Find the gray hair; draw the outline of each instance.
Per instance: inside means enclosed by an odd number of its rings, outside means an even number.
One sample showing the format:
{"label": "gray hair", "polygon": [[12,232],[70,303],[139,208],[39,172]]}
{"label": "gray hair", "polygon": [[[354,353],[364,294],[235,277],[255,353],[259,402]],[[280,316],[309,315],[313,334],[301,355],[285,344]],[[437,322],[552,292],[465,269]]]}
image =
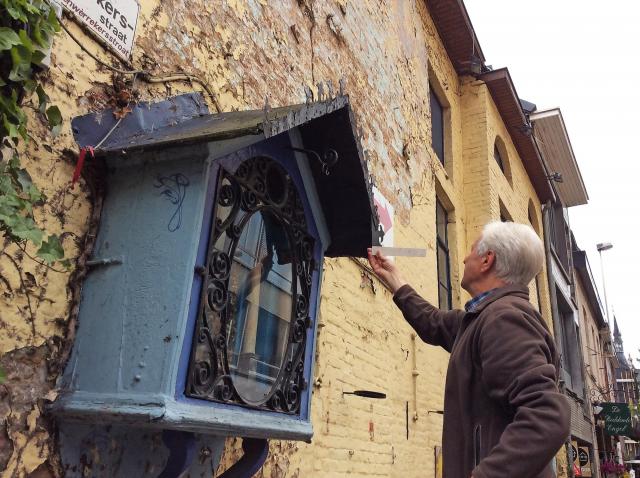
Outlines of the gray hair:
{"label": "gray hair", "polygon": [[476,246],[476,254],[485,255],[489,250],[495,252],[495,275],[509,284],[528,285],[531,281],[542,269],[544,258],[544,247],[541,240],[532,228],[528,225],[511,222],[500,222],[496,221],[485,224],[480,238]]}

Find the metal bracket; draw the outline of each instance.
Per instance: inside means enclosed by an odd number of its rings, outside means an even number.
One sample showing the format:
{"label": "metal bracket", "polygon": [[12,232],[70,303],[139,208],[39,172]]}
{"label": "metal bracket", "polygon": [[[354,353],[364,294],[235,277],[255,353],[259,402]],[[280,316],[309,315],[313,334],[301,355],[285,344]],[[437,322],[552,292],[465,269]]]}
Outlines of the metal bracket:
{"label": "metal bracket", "polygon": [[254,476],[262,467],[268,455],[269,451],[268,441],[265,439],[243,438],[242,445],[244,455],[225,472],[218,477],[221,478],[241,478]]}
{"label": "metal bracket", "polygon": [[115,258],[107,258],[88,260],[85,264],[87,268],[93,268],[98,267],[115,265],[119,265],[123,264],[123,257],[117,257]]}
{"label": "metal bracket", "polygon": [[169,450],[169,455],[165,467],[157,478],[171,478],[181,476],[190,466],[195,456],[195,451],[196,439],[193,433],[171,430],[164,430],[162,436],[163,442]]}
{"label": "metal bracket", "polygon": [[322,159],[316,151],[308,149],[303,148],[291,147],[291,150],[303,153],[317,160],[322,166],[322,172],[326,175],[330,175],[330,167],[334,166],[337,162],[339,158],[337,151],[333,149],[328,149],[324,151]]}

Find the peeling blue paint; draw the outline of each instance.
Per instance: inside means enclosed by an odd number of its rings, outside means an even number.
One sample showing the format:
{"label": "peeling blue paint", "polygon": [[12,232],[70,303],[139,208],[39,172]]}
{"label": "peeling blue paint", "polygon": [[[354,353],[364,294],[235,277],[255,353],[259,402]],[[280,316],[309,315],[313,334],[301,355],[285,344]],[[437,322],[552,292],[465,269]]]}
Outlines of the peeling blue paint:
{"label": "peeling blue paint", "polygon": [[[196,117],[207,115],[209,111],[205,100],[200,93],[190,93],[172,97],[164,101],[157,102],[141,102],[133,107],[131,113],[124,117],[115,130],[109,135],[108,143],[117,143],[134,135],[151,132],[157,129],[173,124],[177,124]],[[75,141],[80,147],[93,146],[99,143],[116,124],[118,120],[113,114],[113,110],[105,110],[99,113],[92,113],[74,118],[71,123]]]}

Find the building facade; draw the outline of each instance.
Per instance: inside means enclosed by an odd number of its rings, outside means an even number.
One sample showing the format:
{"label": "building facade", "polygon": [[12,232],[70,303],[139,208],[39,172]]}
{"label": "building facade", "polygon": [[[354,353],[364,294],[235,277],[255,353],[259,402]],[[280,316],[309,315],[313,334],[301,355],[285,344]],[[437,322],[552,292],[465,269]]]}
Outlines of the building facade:
{"label": "building facade", "polygon": [[613,345],[617,361],[617,366],[615,370],[615,381],[614,396],[616,403],[627,404],[630,410],[631,418],[631,427],[627,434],[620,436],[620,440],[622,455],[621,457],[625,462],[631,460],[637,460],[640,455],[640,443],[637,441],[640,439],[638,421],[638,405],[640,402],[637,379],[638,371],[634,365],[631,355],[625,357],[625,353],[622,335],[617,324],[617,320],[614,315]]}
{"label": "building facade", "polygon": [[[576,285],[572,251],[574,247],[574,239],[569,226],[569,208],[577,205],[586,204],[588,200],[587,192],[577,163],[560,109],[537,111],[533,106],[530,116],[533,127],[533,133],[545,161],[549,168],[553,188],[556,193],[555,199],[546,203],[543,208],[547,268],[550,272],[548,276],[555,337],[561,359],[561,367],[559,373],[560,387],[567,396],[571,410],[571,436],[567,439],[566,452],[569,462],[575,461],[579,447],[585,447],[593,455],[593,438],[592,425],[588,415],[585,379],[583,369],[584,359],[580,343],[580,332],[578,308],[576,301]],[[573,476],[573,467],[569,466],[569,476]]]}
{"label": "building facade", "polygon": [[[187,99],[198,103],[188,118],[164,119],[168,134],[192,120],[237,111],[263,112],[270,121],[281,107],[287,108],[305,143],[314,141],[306,120],[298,120],[299,104],[324,113],[312,119],[333,122],[333,108],[347,96],[351,115],[344,125],[355,128],[352,150],[359,150],[376,187],[393,207],[393,238],[395,246],[425,248],[425,259],[396,258],[407,278],[425,298],[445,308],[461,307],[469,297],[459,286],[465,256],[485,223],[499,219],[527,223],[550,245],[550,259],[530,287],[531,300],[563,344],[563,379],[575,402],[587,403],[578,340],[570,246],[564,208],[583,202],[584,187],[574,197],[550,184],[550,173],[562,171],[565,181],[579,180],[574,158],[566,151],[542,153],[536,139],[546,127],[549,135],[566,133],[556,115],[534,117],[535,110],[520,100],[507,69],[490,70],[462,2],[445,0],[393,2],[230,1],[226,2],[142,0],[131,65],[119,63],[110,51],[66,15],[61,20],[67,28],[56,36],[44,80],[46,91],[65,116],[61,134],[53,138],[30,111],[35,140],[26,146],[24,163],[49,200],[36,214],[48,231],[62,233],[65,255],[74,263],[70,271],[51,269],[28,258],[35,251],[6,244],[0,262],[2,280],[0,362],[5,373],[0,470],[7,476],[157,476],[173,466],[176,448],[160,431],[169,414],[141,412],[140,398],[132,398],[153,376],[162,384],[166,373],[179,373],[179,361],[189,348],[168,334],[149,346],[144,339],[158,335],[155,317],[163,317],[166,296],[189,305],[190,284],[178,298],[176,282],[165,278],[182,265],[175,257],[193,237],[165,243],[176,222],[155,230],[156,209],[145,216],[143,191],[154,191],[158,200],[187,200],[176,221],[210,201],[202,188],[199,203],[189,203],[176,178],[174,190],[156,186],[143,174],[155,161],[176,162],[203,153],[196,148],[185,153],[168,147],[163,157],[138,156],[137,143],[98,148],[96,162],[88,161],[77,186],[70,185],[80,146],[97,146],[100,140],[81,144],[82,127],[71,120],[88,114],[96,129],[119,116],[143,118],[173,101],[173,111],[186,111],[179,94],[202,93]],[[242,437],[271,438],[263,475],[292,477],[385,476],[437,477],[441,443],[443,396],[448,354],[419,341],[394,306],[389,292],[362,260],[347,252],[320,260],[323,269],[314,271],[313,347],[304,365],[309,409],[305,412],[313,430],[313,438],[273,411],[258,410],[247,401],[214,409],[228,421],[211,435],[202,417],[188,418],[200,428],[184,428],[193,444],[182,465],[193,473],[220,473],[240,459]],[[119,399],[126,393],[134,409],[122,407],[116,412],[87,392],[81,404],[68,398],[87,382],[59,379],[108,363],[102,347],[119,341],[139,352],[173,346],[176,353],[148,361],[135,354],[111,368]],[[103,235],[123,224],[137,233],[121,243],[123,258],[142,257],[162,242],[169,267],[143,279],[131,268],[130,285],[90,270],[111,246]],[[104,293],[106,283],[123,286],[123,293],[149,302],[122,309],[121,313],[153,306],[154,318],[140,314],[135,328],[120,331],[114,317],[87,314],[87,289]],[[350,211],[353,204],[329,204],[317,179],[318,199],[333,240],[350,224],[339,225],[340,212]],[[132,141],[148,140],[146,148],[159,148],[148,121],[140,120]],[[594,448],[593,428],[572,420],[573,435]],[[87,50],[118,70],[132,66],[145,72],[125,76],[92,60]],[[128,172],[105,192],[102,180],[120,168]],[[109,380],[100,374],[88,382],[101,393]],[[143,415],[149,427],[121,419],[127,413]],[[350,394],[358,389],[386,395],[380,400]],[[559,477],[568,475],[565,451],[558,456]],[[255,359],[255,346],[236,357],[238,363]],[[97,418],[95,426],[77,421],[83,412]],[[181,337],[193,337],[193,329],[181,329]],[[132,202],[116,202],[125,191]]]}
{"label": "building facade", "polygon": [[605,317],[602,306],[585,251],[573,250],[573,261],[576,273],[576,300],[579,311],[580,342],[584,359],[585,395],[585,401],[586,415],[591,423],[593,438],[592,442],[593,448],[589,450],[591,462],[589,467],[592,475],[596,477],[601,476],[601,464],[614,459],[616,452],[615,440],[605,432],[604,422],[597,412],[601,409],[601,402],[611,402],[613,398],[610,385],[614,379],[608,361],[612,351],[611,332]]}

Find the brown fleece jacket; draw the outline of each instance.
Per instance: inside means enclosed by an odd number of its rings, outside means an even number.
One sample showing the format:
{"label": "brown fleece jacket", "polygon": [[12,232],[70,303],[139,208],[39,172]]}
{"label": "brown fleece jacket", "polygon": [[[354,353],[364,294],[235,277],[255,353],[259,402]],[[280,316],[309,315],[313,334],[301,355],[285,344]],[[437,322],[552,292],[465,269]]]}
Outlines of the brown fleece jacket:
{"label": "brown fleece jacket", "polygon": [[559,392],[556,383],[558,359],[553,339],[544,321],[528,300],[528,288],[521,286],[509,286],[492,291],[472,312],[439,310],[424,300],[407,284],[396,292],[394,300],[406,319],[424,342],[442,347],[451,353],[446,380],[442,449],[445,478],[554,478],[551,461],[569,434],[570,411],[566,397]]}

